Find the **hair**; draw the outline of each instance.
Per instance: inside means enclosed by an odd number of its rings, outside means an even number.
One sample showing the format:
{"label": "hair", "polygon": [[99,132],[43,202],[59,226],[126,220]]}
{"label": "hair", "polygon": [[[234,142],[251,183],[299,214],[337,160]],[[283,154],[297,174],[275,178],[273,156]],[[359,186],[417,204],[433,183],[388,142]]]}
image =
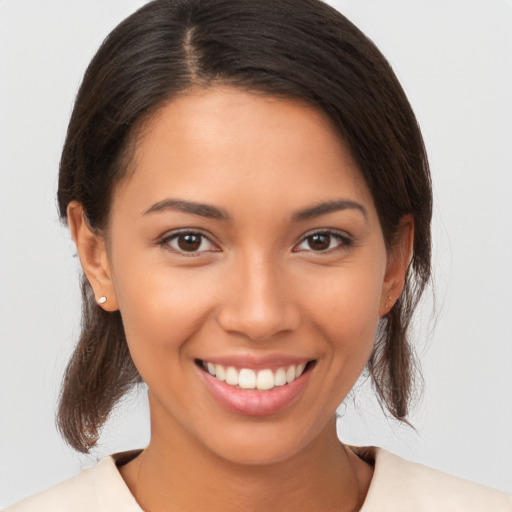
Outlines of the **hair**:
{"label": "hair", "polygon": [[[326,114],[351,151],[372,194],[387,247],[391,247],[403,216],[410,213],[415,225],[413,251],[402,295],[380,323],[373,350],[366,368],[383,409],[405,423],[413,394],[416,364],[407,331],[417,303],[430,279],[432,194],[428,163],[422,138],[414,113],[390,65],[372,42],[338,11],[318,0],[154,0],[121,22],[106,38],[86,70],[71,117],[60,163],[58,198],[60,216],[65,222],[68,203],[74,200],[82,204],[90,228],[99,232],[107,227],[112,196],[117,184],[125,178],[141,126],[162,106],[189,88],[225,84],[279,98],[303,100]],[[73,448],[85,453],[97,443],[101,429],[118,400],[142,380],[130,357],[120,312],[106,312],[97,306],[89,283],[82,277],[83,312],[81,334],[63,379],[57,422],[62,435]]]}

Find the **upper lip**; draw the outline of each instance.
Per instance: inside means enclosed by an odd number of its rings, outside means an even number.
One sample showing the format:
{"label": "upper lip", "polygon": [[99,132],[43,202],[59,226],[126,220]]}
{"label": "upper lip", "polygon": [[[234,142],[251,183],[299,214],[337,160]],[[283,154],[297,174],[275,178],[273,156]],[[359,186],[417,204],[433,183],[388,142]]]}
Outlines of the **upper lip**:
{"label": "upper lip", "polygon": [[223,355],[205,356],[197,359],[214,364],[218,364],[225,367],[233,367],[239,369],[247,368],[256,370],[263,369],[274,369],[285,368],[293,365],[306,364],[316,358],[309,357],[279,354],[267,354],[263,355],[249,354],[234,354],[232,355]]}

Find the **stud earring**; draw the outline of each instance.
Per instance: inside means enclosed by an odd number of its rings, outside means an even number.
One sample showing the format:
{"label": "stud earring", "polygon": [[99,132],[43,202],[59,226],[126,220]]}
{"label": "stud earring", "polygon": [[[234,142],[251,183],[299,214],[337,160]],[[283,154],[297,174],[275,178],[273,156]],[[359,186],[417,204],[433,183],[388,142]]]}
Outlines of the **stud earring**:
{"label": "stud earring", "polygon": [[107,300],[106,296],[102,296],[102,297],[96,299],[98,304],[103,304],[107,302]]}
{"label": "stud earring", "polygon": [[390,303],[392,299],[391,296],[388,296],[385,302],[385,310],[388,311],[389,307],[389,301]]}

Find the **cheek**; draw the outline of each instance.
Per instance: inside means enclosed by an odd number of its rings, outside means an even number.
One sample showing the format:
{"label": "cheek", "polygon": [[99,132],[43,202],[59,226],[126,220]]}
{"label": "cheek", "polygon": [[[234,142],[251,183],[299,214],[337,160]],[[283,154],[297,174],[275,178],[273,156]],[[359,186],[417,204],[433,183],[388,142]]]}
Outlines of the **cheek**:
{"label": "cheek", "polygon": [[189,340],[202,322],[208,308],[205,297],[201,274],[192,279],[190,272],[156,264],[148,260],[143,252],[139,254],[134,252],[116,259],[114,277],[116,292],[128,344],[133,360],[142,375],[145,368],[151,366],[151,371],[159,366],[156,362],[173,364],[183,353]]}
{"label": "cheek", "polygon": [[379,319],[379,311],[385,268],[379,260],[371,261],[366,264],[350,265],[333,270],[323,278],[320,276],[310,275],[303,292],[304,296],[309,297],[309,310],[316,316],[322,319],[319,323],[329,329],[347,333],[363,332],[367,326],[371,331]]}
{"label": "cheek", "polygon": [[379,320],[378,309],[379,304],[374,295],[362,293],[356,295],[348,296],[338,299],[336,306],[323,323],[325,337],[329,342],[332,350],[333,364],[341,369],[345,373],[348,369],[357,378],[364,367],[372,350]]}
{"label": "cheek", "polygon": [[374,346],[376,333],[379,321],[379,300],[377,299],[380,289],[370,282],[365,283],[359,279],[355,282],[350,278],[350,286],[346,283],[348,288],[340,286],[339,293],[335,296],[331,294],[325,297],[325,305],[330,305],[319,319],[317,324],[321,338],[327,341],[326,357],[322,362],[324,373],[326,377],[321,392],[330,403],[326,410],[336,409],[346,398],[364,370]]}
{"label": "cheek", "polygon": [[320,338],[325,340],[329,346],[330,362],[336,374],[343,373],[343,378],[351,386],[350,380],[356,380],[364,367],[373,348],[376,332],[380,318],[379,312],[385,269],[384,259],[372,258],[359,265],[348,265],[333,272],[328,279],[310,279],[307,286],[309,293],[307,306],[314,329]]}

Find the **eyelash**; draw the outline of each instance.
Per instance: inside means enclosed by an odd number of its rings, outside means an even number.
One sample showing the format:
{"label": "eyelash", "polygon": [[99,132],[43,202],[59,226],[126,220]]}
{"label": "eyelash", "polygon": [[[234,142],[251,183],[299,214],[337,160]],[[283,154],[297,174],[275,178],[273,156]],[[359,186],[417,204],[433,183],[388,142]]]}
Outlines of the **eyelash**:
{"label": "eyelash", "polygon": [[186,235],[200,237],[201,239],[199,248],[202,245],[204,240],[207,240],[210,244],[215,245],[212,241],[207,235],[200,231],[190,230],[180,230],[182,231],[175,232],[169,235],[163,237],[158,243],[158,245],[172,252],[182,255],[186,257],[197,257],[206,252],[218,252],[221,250],[205,251],[188,251],[181,249],[173,247],[169,244],[174,240],[178,240],[180,236]]}
{"label": "eyelash", "polygon": [[[305,249],[313,253],[324,254],[345,250],[353,245],[353,240],[345,234],[333,230],[325,229],[323,230],[317,230],[306,234],[299,243],[294,246],[293,252],[301,252],[303,251],[295,249],[317,235],[323,235],[329,237],[329,246],[333,238],[339,241],[339,245],[323,250],[316,251],[313,249]],[[188,257],[197,257],[206,252],[220,252],[220,249],[216,250],[188,251],[170,246],[171,241],[177,241],[179,237],[184,235],[201,237],[199,248],[205,239],[211,244],[215,245],[207,235],[199,231],[189,230],[182,230],[164,237],[158,241],[158,245],[165,248],[170,251]]]}
{"label": "eyelash", "polygon": [[323,235],[328,237],[336,239],[340,242],[338,246],[332,248],[328,248],[327,250],[316,251],[313,249],[308,249],[314,253],[325,254],[345,250],[353,245],[353,240],[346,234],[338,231],[326,229],[321,229],[306,234],[302,239],[300,243],[295,246],[294,248],[294,252],[301,252],[295,250],[295,248],[307,242],[308,239],[310,239],[316,235]]}

